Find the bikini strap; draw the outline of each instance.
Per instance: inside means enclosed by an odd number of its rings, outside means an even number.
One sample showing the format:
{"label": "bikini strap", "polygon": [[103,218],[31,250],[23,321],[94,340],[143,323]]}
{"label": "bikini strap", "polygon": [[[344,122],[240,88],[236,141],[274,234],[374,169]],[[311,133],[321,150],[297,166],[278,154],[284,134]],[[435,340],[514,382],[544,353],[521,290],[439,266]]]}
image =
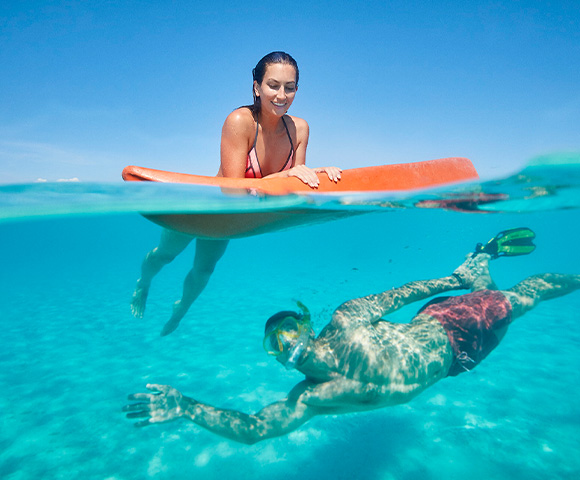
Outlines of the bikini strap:
{"label": "bikini strap", "polygon": [[284,119],[284,117],[282,117],[282,120],[288,136],[291,146],[292,151],[294,151],[294,149],[292,139],[288,128],[286,123]]}
{"label": "bikini strap", "polygon": [[282,121],[286,130],[291,146],[291,149],[288,157],[287,160],[284,165],[280,171],[284,171],[285,170],[287,166],[289,161],[292,160],[292,162],[290,166],[290,168],[294,166],[294,148],[292,138],[286,123],[284,119],[284,117],[282,117]]}
{"label": "bikini strap", "polygon": [[256,116],[256,131],[255,138],[253,143],[253,147],[251,148],[255,149],[256,147],[258,135],[259,127],[259,118],[257,114]]}

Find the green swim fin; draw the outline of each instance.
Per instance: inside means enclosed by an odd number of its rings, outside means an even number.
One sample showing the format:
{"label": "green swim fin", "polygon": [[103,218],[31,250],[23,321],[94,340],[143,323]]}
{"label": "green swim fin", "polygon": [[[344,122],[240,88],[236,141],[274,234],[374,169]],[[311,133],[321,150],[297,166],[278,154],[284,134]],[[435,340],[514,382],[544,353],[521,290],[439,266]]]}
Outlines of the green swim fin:
{"label": "green swim fin", "polygon": [[480,243],[476,245],[475,253],[486,253],[491,255],[495,259],[501,256],[515,256],[528,254],[535,250],[536,246],[532,243],[536,235],[530,228],[516,228],[503,231],[498,234],[485,245]]}

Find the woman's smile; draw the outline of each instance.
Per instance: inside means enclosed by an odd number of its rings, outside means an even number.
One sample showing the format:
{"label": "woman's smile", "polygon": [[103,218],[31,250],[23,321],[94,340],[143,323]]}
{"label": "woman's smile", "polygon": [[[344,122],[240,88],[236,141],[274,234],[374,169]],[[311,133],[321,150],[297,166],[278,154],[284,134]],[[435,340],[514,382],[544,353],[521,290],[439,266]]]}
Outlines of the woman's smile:
{"label": "woman's smile", "polygon": [[[285,114],[292,104],[296,91],[296,70],[291,65],[281,64],[274,64],[267,67],[262,84],[255,84],[256,94],[261,98],[262,102],[266,101],[274,107],[274,112],[276,115]],[[262,103],[263,107],[266,104]]]}

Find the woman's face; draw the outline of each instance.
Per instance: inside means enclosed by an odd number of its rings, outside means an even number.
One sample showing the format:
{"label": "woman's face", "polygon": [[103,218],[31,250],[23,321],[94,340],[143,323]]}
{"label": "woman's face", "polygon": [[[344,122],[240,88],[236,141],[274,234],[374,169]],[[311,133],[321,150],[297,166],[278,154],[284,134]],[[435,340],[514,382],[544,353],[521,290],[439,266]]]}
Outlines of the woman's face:
{"label": "woman's face", "polygon": [[261,113],[270,113],[276,116],[281,117],[288,111],[294,99],[297,90],[296,81],[296,72],[293,66],[286,64],[278,64],[271,64],[267,66],[263,80],[261,84],[254,82],[254,88],[256,95],[261,99]]}

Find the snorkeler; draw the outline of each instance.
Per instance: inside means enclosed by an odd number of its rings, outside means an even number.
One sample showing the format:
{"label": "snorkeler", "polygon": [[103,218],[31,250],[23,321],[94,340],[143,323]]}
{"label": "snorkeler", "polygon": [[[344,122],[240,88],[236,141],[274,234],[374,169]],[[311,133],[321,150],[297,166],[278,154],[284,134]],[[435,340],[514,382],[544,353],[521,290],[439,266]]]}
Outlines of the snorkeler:
{"label": "snorkeler", "polygon": [[[251,178],[296,177],[315,189],[319,183],[317,173],[326,173],[333,182],[340,181],[341,169],[334,167],[307,168],[305,164],[309,133],[309,126],[305,120],[287,114],[298,89],[299,72],[297,63],[289,54],[282,52],[272,52],[261,59],[253,70],[253,104],[236,109],[226,118],[222,130],[220,155],[221,161],[217,177]],[[225,252],[228,241],[197,238],[196,251],[193,267],[184,280],[182,298],[174,303],[172,315],[161,331],[162,336],[167,335],[175,330],[193,303],[205,288],[218,262]],[[194,237],[171,230],[164,229],[158,246],[148,253],[142,263],[141,274],[132,297],[131,308],[133,315],[138,318],[143,318],[151,281],[163,267],[172,261],[187,247]]]}
{"label": "snorkeler", "polygon": [[[295,368],[305,375],[305,379],[294,387],[286,398],[267,406],[257,413],[249,415],[238,411],[219,409],[183,395],[171,386],[150,384],[146,387],[154,393],[140,393],[129,396],[129,400],[138,402],[123,407],[129,418],[142,418],[135,425],[141,427],[183,417],[217,434],[248,444],[289,433],[317,415],[359,412],[405,403],[445,377],[457,375],[475,368],[500,342],[512,322],[544,301],[562,296],[580,288],[580,275],[544,274],[529,277],[508,290],[496,290],[489,272],[489,261],[494,258],[530,253],[535,247],[532,242],[534,235],[530,229],[513,229],[501,233],[485,245],[480,244],[451,275],[437,279],[413,282],[381,293],[347,301],[336,309],[329,323],[316,338],[306,308],[299,304],[302,313],[287,311],[272,316],[265,325],[264,349],[287,368]],[[391,323],[382,317],[412,303],[443,293],[470,288],[472,293],[448,297],[439,297],[426,304],[409,323]]]}

